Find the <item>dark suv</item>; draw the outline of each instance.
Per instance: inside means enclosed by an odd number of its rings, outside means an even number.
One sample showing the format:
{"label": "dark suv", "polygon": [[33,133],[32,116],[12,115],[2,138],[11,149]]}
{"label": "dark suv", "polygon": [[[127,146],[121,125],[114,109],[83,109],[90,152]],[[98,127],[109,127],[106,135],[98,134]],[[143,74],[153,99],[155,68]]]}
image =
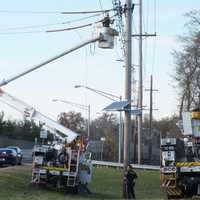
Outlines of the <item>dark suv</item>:
{"label": "dark suv", "polygon": [[17,163],[18,158],[17,160],[17,154],[15,150],[14,149],[4,148],[0,148],[0,165],[8,165],[6,164],[16,165]]}
{"label": "dark suv", "polygon": [[11,149],[12,149],[16,151],[17,155],[17,164],[19,165],[23,164],[22,163],[23,154],[22,151],[19,147],[15,146],[9,146],[6,148]]}

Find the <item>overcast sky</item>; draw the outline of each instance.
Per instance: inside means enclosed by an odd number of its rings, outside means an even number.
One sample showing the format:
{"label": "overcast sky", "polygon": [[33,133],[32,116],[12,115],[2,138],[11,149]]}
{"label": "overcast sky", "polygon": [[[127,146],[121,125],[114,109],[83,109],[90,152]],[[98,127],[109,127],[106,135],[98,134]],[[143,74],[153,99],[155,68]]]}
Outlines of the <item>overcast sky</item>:
{"label": "overcast sky", "polygon": [[[0,74],[0,80],[8,78],[46,59],[72,47],[80,43],[86,39],[91,38],[95,31],[94,26],[76,31],[72,31],[52,33],[47,33],[44,31],[59,28],[67,28],[71,26],[81,25],[90,22],[98,21],[101,17],[96,17],[81,21],[68,23],[60,25],[59,24],[84,17],[83,15],[75,16],[62,15],[56,12],[65,11],[80,11],[112,8],[112,1],[104,0],[79,0],[73,1],[67,0],[52,1],[42,0],[28,1],[22,0],[14,1],[8,0],[1,2],[0,16],[2,20],[0,22],[0,41],[1,45],[0,52],[1,57],[0,62],[1,73]],[[116,41],[114,50],[107,50],[99,49],[97,45],[90,45],[68,55],[61,59],[15,81],[2,88],[9,93],[21,99],[34,107],[41,112],[54,118],[61,112],[71,110],[82,111],[78,109],[66,104],[52,102],[52,99],[59,98],[85,105],[91,105],[91,112],[92,118],[97,117],[104,107],[111,103],[111,101],[90,91],[82,89],[75,89],[74,85],[80,84],[105,91],[120,96],[124,96],[124,72],[123,63],[115,61],[121,58],[120,44]],[[154,87],[160,91],[154,94],[154,108],[160,110],[154,112],[154,118],[160,118],[171,115],[177,111],[177,91],[172,87],[173,63],[173,59],[170,52],[174,49],[179,49],[179,44],[176,36],[185,33],[184,24],[186,20],[183,14],[194,9],[198,9],[199,4],[197,0],[168,1],[158,0],[154,1],[144,0],[144,15],[143,27],[145,32],[152,33],[157,32],[157,37],[144,40],[144,88],[149,88],[149,78],[152,73],[154,80]],[[6,113],[6,116],[16,119],[21,118],[19,114],[0,102],[0,109]],[[138,46],[138,40],[133,39],[133,63],[137,72],[138,56],[137,58]],[[138,8],[136,5],[133,16],[133,33],[137,33],[138,27]],[[144,105],[148,105],[149,93],[144,91]],[[29,12],[12,12],[15,11],[42,11],[51,12],[38,14]],[[87,117],[87,113],[83,111],[83,116]],[[135,79],[138,80],[137,73],[135,73]],[[30,25],[30,28],[24,28]]]}

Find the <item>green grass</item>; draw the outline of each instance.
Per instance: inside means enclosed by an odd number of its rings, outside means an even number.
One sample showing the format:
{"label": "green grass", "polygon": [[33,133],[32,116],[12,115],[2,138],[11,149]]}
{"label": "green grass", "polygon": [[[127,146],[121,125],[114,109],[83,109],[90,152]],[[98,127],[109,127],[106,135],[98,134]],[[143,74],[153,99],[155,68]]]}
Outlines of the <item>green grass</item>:
{"label": "green grass", "polygon": [[[81,199],[120,199],[122,194],[122,172],[120,169],[104,168],[94,168],[93,173],[93,180],[89,187],[93,194],[89,196],[70,195],[63,192],[58,192],[45,188],[41,188],[30,184],[31,174],[31,170],[30,166],[18,166],[16,167],[0,168],[0,200],[65,200],[72,199],[76,200]],[[138,177],[136,188],[135,187],[137,199],[163,199],[163,195],[160,189],[159,176],[159,172],[151,171],[141,170],[137,171]]]}

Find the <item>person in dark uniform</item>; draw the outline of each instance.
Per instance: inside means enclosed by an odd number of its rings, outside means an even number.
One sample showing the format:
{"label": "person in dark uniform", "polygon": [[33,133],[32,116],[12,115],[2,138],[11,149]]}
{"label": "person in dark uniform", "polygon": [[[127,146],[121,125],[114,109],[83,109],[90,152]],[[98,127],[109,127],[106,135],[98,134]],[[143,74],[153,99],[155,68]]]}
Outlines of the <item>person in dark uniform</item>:
{"label": "person in dark uniform", "polygon": [[135,185],[135,179],[137,179],[137,175],[135,171],[134,171],[132,166],[130,165],[128,165],[127,169],[126,180],[126,184],[127,198],[130,199],[135,199],[135,193],[134,189]]}

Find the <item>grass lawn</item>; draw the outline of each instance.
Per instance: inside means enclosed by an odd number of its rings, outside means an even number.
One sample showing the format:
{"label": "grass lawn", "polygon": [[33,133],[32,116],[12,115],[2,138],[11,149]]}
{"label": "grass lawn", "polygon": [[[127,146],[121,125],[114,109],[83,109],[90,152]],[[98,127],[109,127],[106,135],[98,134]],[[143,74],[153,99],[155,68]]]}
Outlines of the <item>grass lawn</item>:
{"label": "grass lawn", "polygon": [[[30,166],[15,166],[17,167],[0,168],[0,200],[65,200],[72,199],[76,200],[81,199],[120,199],[122,192],[122,172],[120,169],[104,168],[94,168],[93,173],[93,180],[89,187],[93,193],[92,195],[88,196],[70,195],[63,192],[56,192],[46,188],[39,188],[30,184],[31,174],[31,170]],[[155,171],[150,171],[141,170],[137,171],[138,177],[136,188],[136,195],[137,199],[163,199],[163,194],[160,189],[159,176],[159,172]]]}

